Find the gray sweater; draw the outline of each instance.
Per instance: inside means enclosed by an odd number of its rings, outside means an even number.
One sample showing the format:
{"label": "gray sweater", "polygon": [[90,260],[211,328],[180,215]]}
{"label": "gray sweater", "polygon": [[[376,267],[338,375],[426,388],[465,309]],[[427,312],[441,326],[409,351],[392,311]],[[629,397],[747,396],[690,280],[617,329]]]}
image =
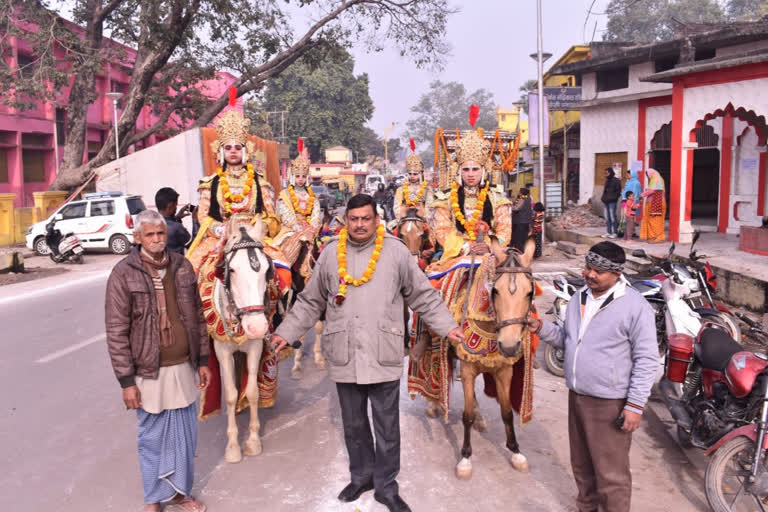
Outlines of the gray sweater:
{"label": "gray sweater", "polygon": [[[428,327],[442,337],[458,326],[438,293],[432,286],[402,241],[386,234],[376,269],[370,281],[358,287],[349,285],[344,302],[339,306],[334,299],[339,287],[336,239],[328,243],[318,259],[309,283],[299,295],[296,302],[275,333],[289,341],[298,340],[326,311],[326,319],[323,326],[323,352],[328,364],[329,377],[335,382],[369,384],[398,380],[402,377],[404,358],[404,304],[420,314]],[[347,243],[347,269],[354,278],[361,276],[373,252],[374,238],[363,244],[357,244],[349,239]]]}
{"label": "gray sweater", "polygon": [[640,293],[620,282],[612,297],[608,297],[587,326],[582,339],[579,339],[582,305],[586,300],[587,287],[583,287],[570,300],[567,307],[565,324],[563,328],[544,320],[540,335],[541,340],[565,351],[564,365],[566,382],[569,389],[579,394],[608,399],[626,399],[625,408],[635,412],[642,413],[656,376],[659,364],[659,356],[656,335],[654,311]]}

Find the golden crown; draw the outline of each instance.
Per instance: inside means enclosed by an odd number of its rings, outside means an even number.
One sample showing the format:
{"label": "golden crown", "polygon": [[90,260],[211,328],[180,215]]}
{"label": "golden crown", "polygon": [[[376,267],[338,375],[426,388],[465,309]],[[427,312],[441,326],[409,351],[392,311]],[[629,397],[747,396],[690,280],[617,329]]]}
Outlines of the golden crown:
{"label": "golden crown", "polygon": [[489,143],[475,131],[471,130],[458,141],[456,149],[456,161],[459,167],[469,161],[475,162],[484,167],[488,160],[490,147]]}
{"label": "golden crown", "polygon": [[250,119],[245,119],[241,113],[233,109],[226,112],[216,123],[216,130],[218,138],[210,144],[212,149],[216,154],[224,144],[232,142],[246,145],[248,141],[248,130],[250,123]]}
{"label": "golden crown", "polygon": [[292,174],[309,174],[310,162],[307,158],[300,154],[292,161],[290,170]]}
{"label": "golden crown", "polygon": [[411,153],[406,157],[405,161],[406,171],[423,171],[424,167],[423,163],[420,157],[416,153]]}

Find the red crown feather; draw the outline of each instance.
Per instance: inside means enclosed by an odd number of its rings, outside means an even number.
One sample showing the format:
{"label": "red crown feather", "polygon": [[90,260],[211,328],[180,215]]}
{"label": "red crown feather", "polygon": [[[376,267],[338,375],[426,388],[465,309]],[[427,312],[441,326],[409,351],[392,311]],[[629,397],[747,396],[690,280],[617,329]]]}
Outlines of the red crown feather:
{"label": "red crown feather", "polygon": [[469,122],[472,127],[474,127],[477,121],[479,114],[479,106],[474,104],[470,106],[469,118]]}
{"label": "red crown feather", "polygon": [[304,144],[303,138],[299,138],[297,141],[297,151],[299,155],[302,155],[303,154]]}
{"label": "red crown feather", "polygon": [[236,103],[237,97],[237,88],[234,86],[230,86],[228,90],[229,96],[229,105],[230,107],[234,107]]}
{"label": "red crown feather", "polygon": [[416,147],[414,138],[410,138],[409,143],[410,141],[410,146],[411,150],[415,152]]}

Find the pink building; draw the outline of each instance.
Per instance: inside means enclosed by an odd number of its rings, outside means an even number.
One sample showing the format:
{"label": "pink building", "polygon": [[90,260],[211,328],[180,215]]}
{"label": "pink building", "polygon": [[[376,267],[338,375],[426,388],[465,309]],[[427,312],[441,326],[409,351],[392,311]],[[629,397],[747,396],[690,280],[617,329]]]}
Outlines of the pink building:
{"label": "pink building", "polygon": [[[56,176],[58,163],[61,159],[67,120],[66,115],[66,103],[70,92],[67,86],[55,102],[40,101],[31,109],[21,111],[0,105],[0,193],[16,193],[15,207],[33,206],[33,193],[46,190]],[[104,47],[111,46],[121,49],[125,56],[120,62],[107,62],[96,78],[95,88],[98,93],[97,99],[89,107],[87,116],[88,124],[84,162],[96,155],[101,148],[113,124],[112,100],[106,96],[106,92],[126,92],[130,78],[131,68],[124,63],[130,63],[135,56],[135,50],[110,39],[104,38]],[[32,49],[26,40],[10,37],[11,51],[7,57],[12,66],[23,66],[33,61]],[[216,79],[200,83],[198,88],[210,98],[218,98],[237,77],[227,73],[218,73]],[[146,105],[137,121],[136,131],[139,132],[155,124],[158,119]],[[128,153],[148,147],[164,139],[161,134],[154,134],[130,147]],[[174,129],[184,128],[175,116],[171,116],[167,127]],[[242,111],[242,101],[238,100],[237,109]]]}

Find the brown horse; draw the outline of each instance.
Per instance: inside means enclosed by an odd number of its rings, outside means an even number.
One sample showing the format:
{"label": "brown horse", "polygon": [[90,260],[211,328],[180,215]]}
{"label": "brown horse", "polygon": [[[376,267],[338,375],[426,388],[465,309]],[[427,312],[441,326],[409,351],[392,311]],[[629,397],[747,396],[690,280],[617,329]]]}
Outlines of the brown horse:
{"label": "brown horse", "polygon": [[[418,215],[416,208],[408,208],[407,213],[397,222],[397,235],[404,243],[414,258],[419,262],[423,255],[423,251],[429,248],[429,235],[426,220]],[[427,345],[430,336],[425,328],[420,334],[420,338],[416,344],[422,353],[414,352],[417,347],[413,347],[411,351],[412,357],[420,357]],[[409,325],[410,315],[406,305],[404,312],[405,332],[405,345],[408,346],[410,327]],[[436,418],[436,411],[435,416],[429,415]]]}
{"label": "brown horse", "polygon": [[[535,249],[535,241],[531,237],[527,242],[523,253],[501,247],[494,238],[492,245],[492,251],[498,263],[492,292],[493,302],[497,317],[496,321],[497,343],[501,354],[507,357],[514,357],[521,353],[523,346],[523,337],[529,335],[526,330],[526,317],[532,308],[535,288],[530,267]],[[497,397],[506,431],[506,446],[512,453],[510,462],[515,469],[523,472],[528,471],[528,463],[526,457],[520,453],[519,446],[516,440],[513,422],[513,408],[511,403],[510,390],[513,374],[513,366],[507,365],[492,368],[484,365],[480,362],[461,361],[460,371],[465,404],[462,420],[464,428],[464,439],[461,453],[462,458],[456,467],[456,476],[461,479],[469,479],[472,474],[472,465],[470,460],[472,449],[470,437],[472,428],[478,417],[474,383],[477,376],[486,372],[492,375],[497,393]]]}

